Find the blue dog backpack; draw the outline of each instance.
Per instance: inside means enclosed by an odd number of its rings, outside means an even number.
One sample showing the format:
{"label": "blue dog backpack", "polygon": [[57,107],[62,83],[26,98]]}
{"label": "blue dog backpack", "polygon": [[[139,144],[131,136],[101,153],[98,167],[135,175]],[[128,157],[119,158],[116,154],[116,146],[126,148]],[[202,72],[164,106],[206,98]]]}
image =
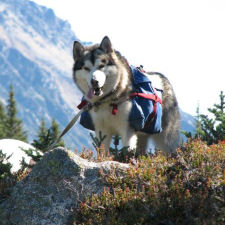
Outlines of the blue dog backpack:
{"label": "blue dog backpack", "polygon": [[[133,66],[129,66],[132,72],[133,78],[133,82],[132,84],[133,90],[130,96],[130,100],[132,101],[132,108],[129,117],[129,122],[131,126],[137,131],[139,131],[150,134],[158,133],[162,131],[161,120],[162,122],[162,105],[161,107],[162,101],[158,96],[155,89],[152,86],[152,84],[148,77],[139,69]],[[93,122],[90,114],[88,111],[84,111],[81,115],[80,124],[84,127],[90,130],[95,130]],[[87,102],[84,98],[81,103],[78,107],[80,110]],[[114,103],[113,107],[112,114],[116,115],[117,111],[117,107]]]}

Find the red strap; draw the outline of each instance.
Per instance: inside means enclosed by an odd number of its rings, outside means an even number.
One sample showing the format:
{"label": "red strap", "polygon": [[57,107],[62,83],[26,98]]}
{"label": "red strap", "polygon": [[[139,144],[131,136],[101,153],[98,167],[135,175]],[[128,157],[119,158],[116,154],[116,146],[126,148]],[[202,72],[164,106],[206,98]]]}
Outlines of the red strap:
{"label": "red strap", "polygon": [[147,99],[153,100],[154,102],[154,108],[152,113],[151,114],[148,118],[145,124],[145,127],[148,127],[149,125],[149,124],[155,116],[157,112],[157,103],[158,101],[161,105],[162,104],[162,100],[158,97],[155,90],[154,89],[155,93],[156,94],[152,94],[138,93],[131,93],[131,95],[129,96],[133,97],[137,97],[135,96],[141,97]]}
{"label": "red strap", "polygon": [[76,107],[79,109],[81,109],[88,103],[87,100],[85,100],[81,101],[81,103]]}
{"label": "red strap", "polygon": [[[112,110],[112,114],[115,115],[118,113],[118,109],[117,104],[111,104],[112,108],[113,106]],[[87,100],[83,100],[77,107],[79,109],[81,109],[88,103]]]}
{"label": "red strap", "polygon": [[155,94],[151,94],[139,93],[131,93],[130,96],[132,97],[136,97],[136,96],[152,100],[156,102],[160,102],[158,103],[162,104],[162,100]]}
{"label": "red strap", "polygon": [[157,108],[157,104],[155,101],[154,106],[154,108],[152,113],[151,114],[148,118],[145,124],[145,127],[148,127],[153,118],[156,116]]}
{"label": "red strap", "polygon": [[[136,96],[152,100],[154,101],[154,109],[152,113],[149,117],[148,121],[152,121],[151,120],[156,114],[157,108],[157,104],[155,103],[160,102],[160,104],[162,104],[162,100],[155,94],[156,95],[152,94],[138,93],[132,93],[131,92],[130,97],[136,97]],[[118,113],[118,108],[117,104],[113,104],[110,106],[114,107],[112,109],[112,114],[115,115]],[[77,107],[79,109],[81,109],[88,103],[87,100],[84,99]]]}
{"label": "red strap", "polygon": [[112,114],[115,115],[118,113],[118,109],[117,104],[112,104],[113,109],[112,110]]}

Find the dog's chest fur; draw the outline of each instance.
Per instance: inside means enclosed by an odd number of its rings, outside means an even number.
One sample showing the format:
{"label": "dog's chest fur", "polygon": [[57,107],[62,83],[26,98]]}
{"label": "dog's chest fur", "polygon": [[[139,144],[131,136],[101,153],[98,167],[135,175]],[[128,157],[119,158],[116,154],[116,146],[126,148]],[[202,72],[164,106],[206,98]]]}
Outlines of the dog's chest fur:
{"label": "dog's chest fur", "polygon": [[111,106],[107,103],[102,104],[97,108],[92,109],[91,111],[91,115],[94,123],[95,129],[106,133],[110,133],[113,135],[119,135],[125,127],[128,128],[129,124],[129,114],[131,110],[132,105],[131,101],[127,101],[118,105],[118,113],[115,115],[112,114],[112,106]]}

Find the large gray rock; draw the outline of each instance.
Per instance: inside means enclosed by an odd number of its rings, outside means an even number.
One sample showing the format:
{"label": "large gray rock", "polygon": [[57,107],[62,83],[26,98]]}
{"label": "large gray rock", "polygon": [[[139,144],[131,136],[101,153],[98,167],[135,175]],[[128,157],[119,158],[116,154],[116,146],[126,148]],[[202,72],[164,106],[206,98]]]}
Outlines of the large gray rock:
{"label": "large gray rock", "polygon": [[46,154],[40,162],[35,166],[30,174],[22,181],[15,186],[9,199],[0,205],[0,225],[57,225],[70,224],[69,219],[74,213],[73,211],[78,207],[80,202],[93,193],[101,193],[106,185],[99,174],[100,168],[104,173],[108,173],[113,167],[122,175],[128,166],[127,164],[123,164],[111,161],[98,163],[91,162],[84,159],[63,148],[58,148]]}

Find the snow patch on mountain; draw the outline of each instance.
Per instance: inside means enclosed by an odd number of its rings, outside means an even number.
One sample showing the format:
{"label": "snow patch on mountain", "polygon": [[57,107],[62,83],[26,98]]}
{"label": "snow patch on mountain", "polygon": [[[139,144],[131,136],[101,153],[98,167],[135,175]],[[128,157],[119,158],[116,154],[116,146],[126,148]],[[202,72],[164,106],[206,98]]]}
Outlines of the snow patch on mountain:
{"label": "snow patch on mountain", "polygon": [[20,168],[21,170],[21,162],[23,158],[28,165],[30,163],[31,157],[27,156],[27,154],[22,150],[26,150],[33,149],[35,148],[29,144],[26,143],[18,140],[12,139],[3,139],[1,140],[0,141],[0,149],[7,157],[10,156],[11,156],[8,160],[8,162],[12,164],[11,172],[17,172]]}

